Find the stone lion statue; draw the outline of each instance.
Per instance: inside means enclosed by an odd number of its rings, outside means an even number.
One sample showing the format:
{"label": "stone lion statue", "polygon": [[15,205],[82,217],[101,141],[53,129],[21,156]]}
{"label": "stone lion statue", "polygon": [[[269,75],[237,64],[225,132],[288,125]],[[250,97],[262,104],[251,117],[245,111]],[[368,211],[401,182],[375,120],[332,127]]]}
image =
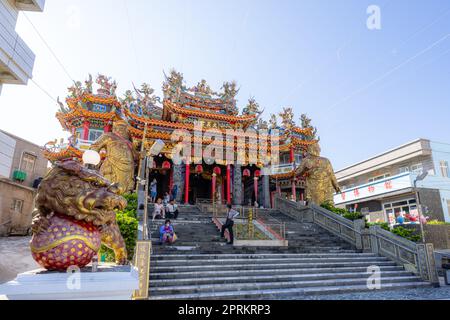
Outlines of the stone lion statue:
{"label": "stone lion statue", "polygon": [[32,229],[33,237],[46,233],[54,216],[62,217],[95,227],[100,233],[101,243],[114,250],[116,263],[121,264],[127,264],[127,254],[124,240],[120,232],[115,215],[115,209],[124,209],[127,204],[126,200],[118,194],[117,186],[106,179],[95,171],[86,168],[76,161],[56,162],[54,167],[41,182],[35,200],[35,210],[33,214]]}

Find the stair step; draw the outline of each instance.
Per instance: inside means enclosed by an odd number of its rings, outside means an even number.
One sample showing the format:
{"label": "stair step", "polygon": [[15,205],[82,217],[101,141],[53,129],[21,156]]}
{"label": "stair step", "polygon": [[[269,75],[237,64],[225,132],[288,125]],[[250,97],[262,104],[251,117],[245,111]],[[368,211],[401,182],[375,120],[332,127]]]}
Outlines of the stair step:
{"label": "stair step", "polygon": [[[341,279],[362,278],[367,279],[370,274],[366,272],[350,272],[319,273],[310,273],[300,274],[296,273],[280,275],[273,274],[269,275],[243,276],[220,276],[215,275],[210,277],[203,277],[201,272],[195,275],[199,277],[181,278],[158,279],[150,278],[150,286],[153,287],[172,286],[177,285],[191,285],[212,284],[235,283],[242,283],[247,281],[258,282],[272,282],[295,281]],[[389,277],[412,276],[412,273],[402,270],[395,270],[391,271],[384,271],[381,275],[382,279]]]}
{"label": "stair step", "polygon": [[[268,299],[274,299],[299,297],[311,295],[319,295],[345,293],[370,291],[367,287],[367,285],[348,285],[344,286],[328,286],[320,287],[298,288],[271,289],[259,290],[224,291],[200,293],[179,294],[159,295],[154,295],[150,294],[149,300],[158,300],[197,299],[259,299],[263,298]],[[411,282],[391,283],[382,283],[380,290],[394,290],[410,288],[428,287],[431,286],[427,283],[416,281]]]}
{"label": "stair step", "polygon": [[[155,271],[167,272],[170,271],[178,272],[183,271],[196,271],[205,270],[203,271],[215,270],[219,271],[232,269],[233,270],[238,269],[242,270],[257,269],[262,267],[271,268],[301,268],[324,267],[364,266],[367,267],[375,264],[374,262],[368,261],[354,262],[345,261],[343,262],[331,262],[309,263],[268,263],[263,265],[257,264],[241,264],[219,265],[187,265],[165,266],[154,266],[151,268]],[[388,260],[389,261],[376,261],[376,266],[391,266],[396,264]]]}
{"label": "stair step", "polygon": [[283,264],[290,263],[325,263],[348,262],[367,262],[373,263],[389,261],[388,259],[384,257],[356,256],[357,257],[335,257],[319,258],[295,257],[275,258],[257,259],[239,258],[217,259],[203,259],[189,260],[185,259],[173,260],[164,260],[154,259],[150,262],[152,266],[158,266],[201,265],[207,265],[211,266],[216,265],[224,266],[224,265],[244,263],[247,264],[258,265],[275,264],[281,261]]}
{"label": "stair step", "polygon": [[[362,285],[367,284],[367,279],[363,278],[346,278],[342,279],[338,279],[299,281],[269,282],[251,282],[231,283],[194,285],[150,287],[150,294],[177,294],[188,293],[192,294],[205,292],[230,291],[275,289],[292,288],[325,287],[323,286],[339,286]],[[417,276],[400,276],[396,277],[386,277],[381,279],[381,283],[392,283],[411,282],[418,281]]]}
{"label": "stair step", "polygon": [[377,257],[377,255],[372,253],[347,253],[336,255],[337,254],[321,253],[315,253],[309,254],[311,253],[301,254],[303,253],[295,254],[286,254],[264,253],[258,254],[214,254],[210,255],[198,254],[186,254],[158,255],[152,255],[152,259],[163,260],[196,259],[203,259],[206,257],[210,259],[242,258],[254,259],[277,258],[279,259],[295,257],[304,258],[315,258],[342,257]]}
{"label": "stair step", "polygon": [[[236,270],[220,270],[220,276],[264,276],[268,275],[273,276],[280,275],[307,274],[330,273],[366,272],[367,272],[367,266],[357,267],[351,266],[353,267],[335,267],[313,268],[297,268],[275,269],[266,268],[264,269]],[[190,271],[168,272],[154,272],[151,268],[152,272],[149,279],[172,279],[195,278],[206,278],[210,277],[213,278],[218,276],[219,274],[217,270],[209,271]],[[396,265],[392,266],[379,266],[381,272],[400,271],[405,271],[402,267]]]}

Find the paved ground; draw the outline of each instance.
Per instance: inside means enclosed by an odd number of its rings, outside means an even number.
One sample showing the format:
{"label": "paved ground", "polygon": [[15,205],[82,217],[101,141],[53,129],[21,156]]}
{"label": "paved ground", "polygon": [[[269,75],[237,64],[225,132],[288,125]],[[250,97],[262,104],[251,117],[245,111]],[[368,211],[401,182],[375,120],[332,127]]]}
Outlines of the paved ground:
{"label": "paved ground", "polygon": [[12,280],[20,273],[40,268],[38,264],[33,259],[29,247],[29,242],[32,237],[0,237],[0,283],[3,283]]}

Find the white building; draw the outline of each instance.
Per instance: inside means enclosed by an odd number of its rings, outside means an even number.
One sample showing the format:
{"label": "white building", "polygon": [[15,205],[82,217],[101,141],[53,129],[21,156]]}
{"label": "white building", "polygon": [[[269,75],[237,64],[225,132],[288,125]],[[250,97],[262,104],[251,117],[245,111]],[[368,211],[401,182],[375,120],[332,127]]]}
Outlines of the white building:
{"label": "white building", "polygon": [[340,207],[345,207],[351,210],[355,208],[368,216],[369,221],[393,221],[398,213],[409,214],[414,217],[418,215],[415,182],[420,174],[426,172],[426,177],[416,183],[419,199],[423,207],[425,216],[442,221],[450,222],[450,144],[434,142],[426,139],[419,139],[345,168],[336,172],[336,176],[341,186],[343,192],[334,196],[335,204]]}
{"label": "white building", "polygon": [[27,84],[28,79],[32,78],[32,72],[35,59],[35,55],[16,32],[15,29],[19,11],[43,11],[45,0],[0,0],[0,94],[3,84]]}

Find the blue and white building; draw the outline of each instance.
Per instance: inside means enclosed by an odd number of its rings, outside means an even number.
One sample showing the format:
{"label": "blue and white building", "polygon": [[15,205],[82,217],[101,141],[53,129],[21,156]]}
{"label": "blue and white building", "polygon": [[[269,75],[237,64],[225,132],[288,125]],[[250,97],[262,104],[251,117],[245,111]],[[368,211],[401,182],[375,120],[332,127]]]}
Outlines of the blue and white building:
{"label": "blue and white building", "polygon": [[416,190],[423,210],[423,214],[432,220],[436,219],[442,221],[450,222],[450,144],[436,142],[425,139],[416,140],[340,170],[336,172],[336,176],[341,186],[343,192],[334,196],[336,206],[359,211],[365,214],[370,222],[380,221],[393,222],[398,213],[409,214],[414,217],[418,215]]}
{"label": "blue and white building", "polygon": [[32,78],[32,73],[35,59],[35,55],[32,51],[17,33],[15,30],[18,17],[20,11],[29,11],[42,12],[45,4],[45,0],[0,0],[0,94],[3,84],[27,84],[28,79]]}

